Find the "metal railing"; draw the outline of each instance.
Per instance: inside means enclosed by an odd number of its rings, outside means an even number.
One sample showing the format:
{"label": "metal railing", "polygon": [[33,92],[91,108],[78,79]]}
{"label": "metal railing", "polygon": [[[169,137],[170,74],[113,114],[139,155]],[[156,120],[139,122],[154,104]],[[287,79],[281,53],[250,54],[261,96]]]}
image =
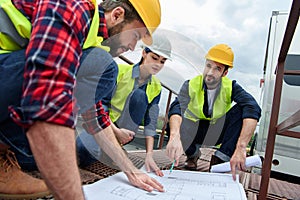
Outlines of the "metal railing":
{"label": "metal railing", "polygon": [[300,125],[300,109],[293,114],[285,120],[278,125],[278,117],[279,113],[283,81],[284,75],[300,75],[300,70],[284,70],[284,66],[288,51],[294,35],[297,24],[299,19],[300,11],[300,0],[293,0],[290,12],[289,17],[284,36],[279,54],[277,67],[276,72],[276,76],[274,92],[269,129],[267,140],[265,156],[262,168],[262,177],[260,185],[260,189],[258,199],[261,200],[265,200],[267,196],[270,176],[271,172],[271,166],[273,157],[276,135],[291,137],[300,139],[300,132],[290,131],[289,129],[296,127]]}

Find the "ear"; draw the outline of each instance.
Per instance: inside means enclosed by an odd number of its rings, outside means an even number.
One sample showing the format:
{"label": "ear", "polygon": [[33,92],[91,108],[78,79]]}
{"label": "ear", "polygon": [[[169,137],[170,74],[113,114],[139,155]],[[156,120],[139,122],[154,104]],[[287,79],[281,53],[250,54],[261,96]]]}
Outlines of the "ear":
{"label": "ear", "polygon": [[222,75],[222,77],[225,77],[228,73],[228,69],[224,71]]}
{"label": "ear", "polygon": [[147,54],[145,50],[143,50],[142,53],[142,57],[145,58]]}
{"label": "ear", "polygon": [[119,6],[115,8],[111,11],[111,21],[112,25],[116,25],[122,22],[123,20],[124,22],[125,14],[125,10],[121,7]]}

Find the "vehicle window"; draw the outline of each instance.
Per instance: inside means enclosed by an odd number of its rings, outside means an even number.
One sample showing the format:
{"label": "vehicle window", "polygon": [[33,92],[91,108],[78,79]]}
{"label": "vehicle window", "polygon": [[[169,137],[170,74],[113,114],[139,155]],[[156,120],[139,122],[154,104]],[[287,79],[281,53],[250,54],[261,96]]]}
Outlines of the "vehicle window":
{"label": "vehicle window", "polygon": [[[285,70],[300,70],[300,55],[288,54],[286,58],[285,66]],[[300,86],[300,75],[284,75],[284,79],[285,83],[286,83],[290,85],[296,86]]]}

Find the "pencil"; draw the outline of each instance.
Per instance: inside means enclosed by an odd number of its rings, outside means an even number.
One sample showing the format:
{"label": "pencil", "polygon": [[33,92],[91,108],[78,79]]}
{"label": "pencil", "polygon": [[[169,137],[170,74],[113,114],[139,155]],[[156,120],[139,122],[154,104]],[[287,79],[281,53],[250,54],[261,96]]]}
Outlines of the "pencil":
{"label": "pencil", "polygon": [[169,172],[170,175],[174,167],[174,165],[176,161],[174,158],[174,162],[173,160],[170,170],[170,174]]}

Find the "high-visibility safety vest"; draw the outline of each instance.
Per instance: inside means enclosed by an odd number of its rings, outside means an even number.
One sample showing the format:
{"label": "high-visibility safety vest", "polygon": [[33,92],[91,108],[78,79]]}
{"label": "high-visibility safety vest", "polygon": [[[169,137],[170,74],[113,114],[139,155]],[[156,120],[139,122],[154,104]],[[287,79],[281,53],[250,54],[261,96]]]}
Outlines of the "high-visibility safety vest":
{"label": "high-visibility safety vest", "polygon": [[199,75],[189,81],[189,93],[190,101],[186,110],[184,114],[184,117],[191,120],[195,122],[199,120],[209,120],[212,122],[210,123],[215,123],[216,120],[221,117],[229,111],[231,107],[232,81],[226,77],[222,77],[221,86],[219,92],[219,94],[216,94],[215,100],[213,106],[212,117],[210,118],[205,116],[205,115],[203,111],[204,100],[205,102],[204,95],[203,80],[203,76]]}
{"label": "high-visibility safety vest", "polygon": [[[0,0],[0,53],[8,53],[17,50],[26,48],[27,44],[28,44],[31,33],[32,26],[29,20],[12,4],[11,0]],[[96,0],[91,0],[95,6],[95,13],[93,17],[90,29],[88,35],[82,49],[85,49],[91,47],[98,47],[102,48],[107,51],[111,50],[109,47],[100,45],[104,38],[98,36],[99,19],[98,6]]]}
{"label": "high-visibility safety vest", "polygon": [[[121,64],[118,65],[119,71],[117,79],[117,87],[114,95],[111,100],[111,106],[109,115],[112,121],[115,122],[121,115],[122,111],[124,108],[126,101],[127,98],[133,90],[134,88],[135,79],[132,76],[133,65]],[[151,103],[155,97],[157,97],[160,93],[162,89],[161,83],[160,82],[156,77],[152,75],[152,79],[148,82],[146,90],[147,100],[148,98],[148,103]]]}

